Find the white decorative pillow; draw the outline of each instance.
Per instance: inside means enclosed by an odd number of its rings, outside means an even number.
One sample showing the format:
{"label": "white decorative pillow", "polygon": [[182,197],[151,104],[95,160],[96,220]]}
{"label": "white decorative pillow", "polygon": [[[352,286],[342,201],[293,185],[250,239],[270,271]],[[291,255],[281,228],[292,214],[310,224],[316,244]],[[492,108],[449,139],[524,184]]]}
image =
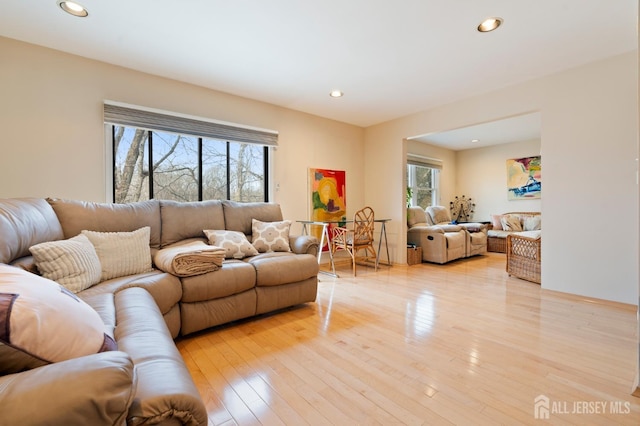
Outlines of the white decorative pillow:
{"label": "white decorative pillow", "polygon": [[212,246],[222,247],[225,251],[225,258],[230,259],[242,259],[249,256],[254,256],[258,254],[258,252],[254,246],[248,241],[244,233],[236,231],[218,230],[205,230],[203,231]]}
{"label": "white decorative pillow", "polygon": [[252,218],[252,243],[259,253],[270,252],[290,252],[289,237],[291,221],[287,220],[274,222],[262,222]]}
{"label": "white decorative pillow", "polygon": [[541,216],[537,215],[533,215],[535,216],[528,216],[524,218],[523,229],[525,231],[533,231],[540,230],[541,228]]}
{"label": "white decorative pillow", "polygon": [[67,240],[56,241],[40,243],[29,248],[38,269],[43,277],[57,282],[75,294],[100,282],[101,272],[101,264],[94,247],[87,237],[81,234]]}
{"label": "white decorative pillow", "polygon": [[0,374],[11,374],[49,364],[109,350],[117,350],[116,343],[106,332],[106,327],[99,315],[94,309],[58,283],[15,267],[0,264],[0,325]]}
{"label": "white decorative pillow", "polygon": [[87,236],[95,248],[97,254],[101,264],[101,281],[122,276],[132,275],[149,271],[152,269],[150,246],[150,227],[147,226],[131,232],[100,232],[83,230],[82,234]]}
{"label": "white decorative pillow", "polygon": [[522,227],[519,216],[513,215],[503,215],[501,219],[502,229],[506,231],[511,231],[518,232],[523,230]]}

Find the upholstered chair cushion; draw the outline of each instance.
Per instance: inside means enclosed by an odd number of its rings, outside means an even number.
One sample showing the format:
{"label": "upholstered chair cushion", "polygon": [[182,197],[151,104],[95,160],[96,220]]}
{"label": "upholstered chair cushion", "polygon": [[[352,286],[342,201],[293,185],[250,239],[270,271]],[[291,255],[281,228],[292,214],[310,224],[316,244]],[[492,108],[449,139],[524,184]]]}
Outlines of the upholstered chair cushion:
{"label": "upholstered chair cushion", "polygon": [[407,207],[407,224],[409,228],[420,225],[427,226],[427,215],[424,209],[418,206]]}
{"label": "upholstered chair cushion", "polygon": [[451,219],[449,211],[446,207],[442,206],[430,206],[425,210],[431,217],[435,225],[436,224],[443,223],[447,223],[451,222]]}

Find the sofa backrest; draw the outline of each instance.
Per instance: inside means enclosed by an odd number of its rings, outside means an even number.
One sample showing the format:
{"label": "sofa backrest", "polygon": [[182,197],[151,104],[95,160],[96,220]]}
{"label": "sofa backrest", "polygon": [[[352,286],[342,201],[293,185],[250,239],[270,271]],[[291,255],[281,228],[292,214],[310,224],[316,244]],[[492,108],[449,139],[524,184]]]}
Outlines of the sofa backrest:
{"label": "sofa backrest", "polygon": [[424,226],[429,224],[426,212],[424,209],[418,206],[412,206],[407,208],[407,224],[409,228],[414,227],[412,226],[420,225]]}
{"label": "sofa backrest", "polygon": [[14,199],[0,199],[0,263],[9,263],[21,257],[30,256],[29,247],[43,242],[63,239],[63,231],[54,211],[44,198],[16,198]]}
{"label": "sofa backrest", "polygon": [[62,227],[64,238],[70,238],[79,234],[83,230],[103,232],[124,232],[133,231],[148,225],[151,229],[150,244],[152,248],[160,248],[161,222],[159,200],[153,200],[123,204],[109,203],[101,203],[71,200],[48,198],[47,200],[55,212]]}
{"label": "sofa backrest", "polygon": [[225,223],[225,229],[227,230],[243,232],[251,241],[252,229],[252,218],[265,222],[271,222],[283,220],[281,209],[279,204],[275,203],[266,203],[262,202],[248,203],[243,203],[226,200],[222,202],[223,206]]}
{"label": "sofa backrest", "polygon": [[443,206],[430,206],[426,208],[427,216],[429,216],[433,224],[447,223],[451,223],[451,218],[450,214],[449,209]]}
{"label": "sofa backrest", "polygon": [[161,232],[161,247],[189,238],[200,237],[205,237],[203,232],[205,229],[212,230],[225,230],[225,221],[222,201],[217,200],[213,200],[194,202],[178,202],[176,201],[160,200]]}

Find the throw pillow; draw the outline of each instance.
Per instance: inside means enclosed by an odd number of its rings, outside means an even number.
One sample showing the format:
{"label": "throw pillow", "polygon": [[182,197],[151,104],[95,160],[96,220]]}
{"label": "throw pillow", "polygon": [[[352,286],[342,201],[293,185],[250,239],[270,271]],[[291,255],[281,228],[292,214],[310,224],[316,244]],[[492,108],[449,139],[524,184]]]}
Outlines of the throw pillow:
{"label": "throw pillow", "polygon": [[242,259],[249,256],[254,256],[258,254],[258,252],[254,246],[250,243],[244,233],[236,231],[218,230],[205,230],[203,231],[212,246],[222,247],[225,251],[225,258],[230,259]]}
{"label": "throw pillow", "polygon": [[150,271],[152,268],[150,246],[150,227],[147,226],[131,232],[100,232],[83,230],[82,234],[87,236],[95,248],[97,254],[101,264],[101,281],[123,276],[132,275]]}
{"label": "throw pillow", "polygon": [[495,230],[503,230],[501,221],[502,215],[493,215],[492,213],[491,217],[492,229]]}
{"label": "throw pillow", "polygon": [[106,328],[98,313],[74,294],[59,284],[16,267],[0,264],[0,342],[0,374],[11,374],[49,364],[109,350],[117,350],[116,343],[106,332]]}
{"label": "throw pillow", "polygon": [[515,215],[502,215],[501,222],[503,230],[507,231],[511,231],[518,232],[523,230],[522,227],[519,216]]}
{"label": "throw pillow", "polygon": [[289,236],[291,221],[287,220],[274,222],[262,222],[252,218],[252,243],[259,253],[272,252],[290,252]]}
{"label": "throw pillow", "polygon": [[541,228],[541,216],[539,215],[536,215],[532,216],[528,216],[524,218],[523,229],[525,231],[533,231],[540,230]]}
{"label": "throw pillow", "polygon": [[93,245],[85,235],[81,234],[67,240],[54,241],[41,243],[33,246],[29,249],[33,256],[37,267],[42,276],[59,283],[74,293],[84,290],[99,282],[101,277],[101,264],[95,249]]}

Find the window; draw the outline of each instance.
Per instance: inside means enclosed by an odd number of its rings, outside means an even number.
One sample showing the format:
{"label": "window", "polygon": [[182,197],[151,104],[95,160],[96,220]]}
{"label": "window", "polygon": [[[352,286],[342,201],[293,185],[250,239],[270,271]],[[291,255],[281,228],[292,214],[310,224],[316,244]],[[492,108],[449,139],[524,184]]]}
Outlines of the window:
{"label": "window", "polygon": [[[195,120],[130,109],[105,104],[105,123],[109,123],[112,137],[112,150],[113,201],[123,203],[146,200],[154,198],[181,201],[194,201],[210,199],[226,199],[243,202],[268,201],[268,145],[275,145],[271,132],[263,140],[264,132],[205,122],[192,122]],[[151,119],[155,120],[155,130],[128,124],[148,124]],[[211,136],[226,135],[230,130],[235,140]]]}
{"label": "window", "polygon": [[429,161],[420,161],[410,157],[407,162],[407,185],[411,192],[410,204],[413,206],[419,206],[423,208],[439,204],[439,173],[441,168],[441,164],[433,160]]}

